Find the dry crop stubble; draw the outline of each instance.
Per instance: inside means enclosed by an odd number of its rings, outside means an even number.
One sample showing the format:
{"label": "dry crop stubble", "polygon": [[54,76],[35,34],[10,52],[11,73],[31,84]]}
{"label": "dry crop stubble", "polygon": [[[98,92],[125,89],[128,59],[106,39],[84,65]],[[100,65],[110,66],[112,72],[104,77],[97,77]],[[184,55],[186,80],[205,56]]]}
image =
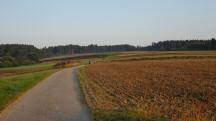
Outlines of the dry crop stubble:
{"label": "dry crop stubble", "polygon": [[202,121],[204,120],[209,121],[216,120],[216,60],[212,59],[192,60],[193,59],[179,60],[152,60],[141,61],[111,62],[103,62],[92,65],[85,69],[86,79],[84,86],[88,103],[92,108],[107,111],[116,111],[120,112],[129,111],[136,111],[147,117],[167,117],[173,120],[196,121]]}

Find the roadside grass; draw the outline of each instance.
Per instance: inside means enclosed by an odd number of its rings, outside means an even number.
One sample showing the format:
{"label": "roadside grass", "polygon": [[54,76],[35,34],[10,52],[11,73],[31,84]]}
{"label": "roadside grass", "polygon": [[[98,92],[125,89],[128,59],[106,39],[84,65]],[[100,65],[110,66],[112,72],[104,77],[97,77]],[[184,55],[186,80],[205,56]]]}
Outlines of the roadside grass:
{"label": "roadside grass", "polygon": [[114,112],[98,111],[94,111],[93,113],[94,117],[94,121],[170,121],[169,119],[165,118],[161,118],[155,117],[151,118],[147,118],[140,114],[136,112]]}
{"label": "roadside grass", "polygon": [[[64,61],[58,61],[60,62],[54,61],[50,61],[52,62],[43,62],[38,64],[15,67],[5,68],[0,68],[0,112],[5,108],[12,102],[18,98],[23,93],[29,89],[30,89],[45,78],[61,69],[69,67],[73,67],[78,65],[81,64],[77,61],[73,61],[69,63],[64,63]],[[63,63],[63,66],[61,67],[55,66],[59,63]]]}
{"label": "roadside grass", "polygon": [[1,77],[0,80],[0,111],[1,111],[11,102],[17,98],[23,93],[34,86],[35,85],[42,80],[52,74],[58,71],[60,69],[54,69],[52,70],[48,70],[37,72],[25,74],[18,75],[5,77]]}
{"label": "roadside grass", "polygon": [[42,63],[30,65],[22,66],[12,67],[4,68],[0,68],[0,71],[4,71],[2,70],[6,71],[7,69],[7,71],[12,70],[10,71],[15,70],[28,69],[37,68],[44,67],[48,67],[52,66],[57,62],[51,62],[47,63]]}
{"label": "roadside grass", "polygon": [[54,69],[54,64],[55,66],[56,62],[50,62],[48,63],[42,63],[31,65],[24,66],[14,67],[4,68],[0,68],[0,77],[9,76],[21,74],[30,73],[37,72],[41,71]]}

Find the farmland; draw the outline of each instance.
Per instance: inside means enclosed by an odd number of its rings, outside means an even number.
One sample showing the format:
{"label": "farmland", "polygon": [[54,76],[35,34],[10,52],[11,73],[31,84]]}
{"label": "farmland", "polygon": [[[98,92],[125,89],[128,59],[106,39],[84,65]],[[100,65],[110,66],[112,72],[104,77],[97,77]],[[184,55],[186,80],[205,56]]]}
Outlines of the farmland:
{"label": "farmland", "polygon": [[[216,61],[214,58],[216,52],[183,52],[187,54],[180,54],[164,52],[160,53],[149,53],[130,53],[118,54],[111,58],[111,61],[102,61],[89,66],[82,70],[80,74],[81,84],[87,103],[92,110],[95,120],[109,121],[122,120],[138,121],[142,120],[151,121],[212,121],[216,120]],[[160,58],[165,56],[169,56],[173,58]],[[179,59],[175,57],[179,55]],[[181,51],[176,53],[182,53]],[[146,55],[148,56],[146,60]]]}
{"label": "farmland", "polygon": [[216,59],[216,52],[214,51],[151,51],[149,52],[127,52],[117,53],[113,55],[115,56],[111,56],[111,60],[114,61],[127,61],[146,60],[158,60],[175,59]]}

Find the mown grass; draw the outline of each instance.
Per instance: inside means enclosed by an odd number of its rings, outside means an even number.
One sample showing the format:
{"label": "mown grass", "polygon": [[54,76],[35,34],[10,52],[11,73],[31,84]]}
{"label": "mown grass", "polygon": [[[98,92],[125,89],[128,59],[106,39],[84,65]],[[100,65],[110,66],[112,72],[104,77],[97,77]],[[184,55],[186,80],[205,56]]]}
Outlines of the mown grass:
{"label": "mown grass", "polygon": [[36,84],[45,78],[57,71],[59,70],[57,69],[52,69],[54,70],[49,70],[32,73],[18,75],[5,77],[1,77],[0,80],[0,111],[2,111],[8,104],[14,100],[23,93],[34,86]]}

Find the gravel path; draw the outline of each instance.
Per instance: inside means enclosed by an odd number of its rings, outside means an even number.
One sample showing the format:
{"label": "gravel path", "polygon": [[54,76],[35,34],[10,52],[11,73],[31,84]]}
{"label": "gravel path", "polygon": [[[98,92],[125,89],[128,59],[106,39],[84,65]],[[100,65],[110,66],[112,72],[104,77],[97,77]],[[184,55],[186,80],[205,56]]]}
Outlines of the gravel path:
{"label": "gravel path", "polygon": [[1,115],[0,121],[91,121],[91,116],[89,111],[85,105],[83,105],[80,99],[80,93],[79,82],[77,78],[78,68],[80,67],[74,67],[76,68],[64,69],[63,71],[57,72],[34,87],[22,96],[13,104],[8,107]]}

